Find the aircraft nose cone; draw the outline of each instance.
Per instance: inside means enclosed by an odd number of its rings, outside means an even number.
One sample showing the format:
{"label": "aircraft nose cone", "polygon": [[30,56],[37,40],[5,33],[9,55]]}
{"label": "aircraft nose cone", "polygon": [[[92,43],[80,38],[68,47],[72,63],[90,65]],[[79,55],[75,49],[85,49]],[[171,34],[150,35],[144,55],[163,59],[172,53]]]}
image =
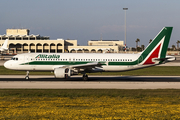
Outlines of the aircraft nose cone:
{"label": "aircraft nose cone", "polygon": [[8,61],[4,63],[4,67],[8,69],[9,69],[10,65],[9,61]]}

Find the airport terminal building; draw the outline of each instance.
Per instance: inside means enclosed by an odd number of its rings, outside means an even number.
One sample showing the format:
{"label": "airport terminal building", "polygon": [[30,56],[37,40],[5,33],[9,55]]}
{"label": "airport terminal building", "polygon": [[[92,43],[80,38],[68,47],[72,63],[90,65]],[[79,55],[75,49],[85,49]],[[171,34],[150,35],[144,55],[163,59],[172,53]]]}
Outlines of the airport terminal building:
{"label": "airport terminal building", "polygon": [[28,53],[28,52],[35,53],[62,53],[66,52],[79,53],[101,53],[104,51],[109,52],[113,52],[117,53],[117,52],[121,51],[124,46],[124,45],[123,41],[115,40],[94,40],[88,41],[88,46],[78,46],[77,44],[77,40],[63,40],[65,39],[50,40],[50,37],[48,36],[34,35],[30,35],[30,30],[28,29],[7,29],[5,35],[0,35],[0,45],[1,47],[4,42],[4,40],[9,39],[8,44],[9,50],[6,52],[11,54]]}

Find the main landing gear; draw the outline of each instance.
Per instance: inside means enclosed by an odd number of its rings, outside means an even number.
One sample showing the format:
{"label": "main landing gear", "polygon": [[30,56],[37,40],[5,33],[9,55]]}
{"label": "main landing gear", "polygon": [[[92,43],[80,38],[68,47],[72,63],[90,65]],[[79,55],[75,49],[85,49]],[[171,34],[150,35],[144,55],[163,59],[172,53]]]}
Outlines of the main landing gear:
{"label": "main landing gear", "polygon": [[27,70],[25,79],[28,80],[29,78],[29,70],[28,72]]}
{"label": "main landing gear", "polygon": [[88,75],[87,74],[83,74],[83,79],[82,77],[83,81],[87,81],[88,79]]}

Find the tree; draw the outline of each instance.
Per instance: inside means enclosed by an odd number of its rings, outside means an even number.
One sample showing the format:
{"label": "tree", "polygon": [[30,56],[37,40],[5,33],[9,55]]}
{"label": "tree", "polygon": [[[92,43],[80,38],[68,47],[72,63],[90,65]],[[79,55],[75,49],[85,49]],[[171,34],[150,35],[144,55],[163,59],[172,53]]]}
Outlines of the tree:
{"label": "tree", "polygon": [[172,50],[175,50],[176,49],[175,45],[172,45]]}
{"label": "tree", "polygon": [[153,42],[152,41],[152,39],[150,39],[149,43]]}
{"label": "tree", "polygon": [[136,48],[138,48],[138,42],[140,42],[140,39],[138,37],[135,42],[136,42]]}
{"label": "tree", "polygon": [[145,45],[141,45],[141,49],[144,50],[145,49]]}
{"label": "tree", "polygon": [[179,50],[179,45],[180,41],[178,39],[176,43],[177,43],[177,50]]}
{"label": "tree", "polygon": [[143,50],[142,49],[141,47],[137,47],[137,51],[139,52]]}

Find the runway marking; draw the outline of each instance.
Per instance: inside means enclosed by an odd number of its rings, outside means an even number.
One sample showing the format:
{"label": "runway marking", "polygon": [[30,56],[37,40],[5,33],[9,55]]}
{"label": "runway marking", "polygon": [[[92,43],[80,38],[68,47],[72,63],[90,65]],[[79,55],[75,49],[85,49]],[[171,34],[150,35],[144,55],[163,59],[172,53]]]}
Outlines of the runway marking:
{"label": "runway marking", "polygon": [[44,82],[40,82],[32,81],[34,82],[28,81],[0,81],[0,89],[180,89],[180,82],[56,82],[52,81]]}

